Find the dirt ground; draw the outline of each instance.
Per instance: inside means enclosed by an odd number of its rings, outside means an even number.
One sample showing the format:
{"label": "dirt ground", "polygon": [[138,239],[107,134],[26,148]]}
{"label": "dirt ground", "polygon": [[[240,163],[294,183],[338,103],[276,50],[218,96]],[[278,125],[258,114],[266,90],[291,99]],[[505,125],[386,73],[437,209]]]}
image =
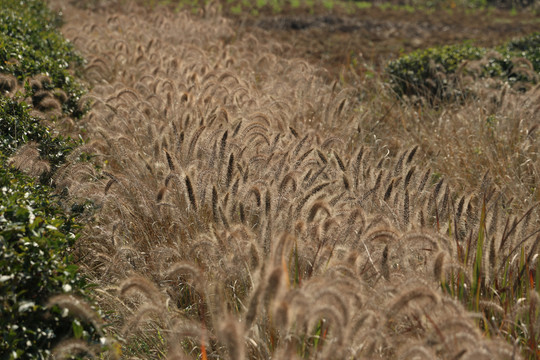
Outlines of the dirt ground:
{"label": "dirt ground", "polygon": [[440,45],[454,44],[469,40],[479,46],[495,46],[513,38],[540,31],[540,16],[525,11],[512,15],[507,11],[496,10],[467,13],[462,10],[452,12],[441,10],[430,12],[422,11],[410,12],[403,10],[384,10],[375,7],[357,12],[355,15],[336,14],[318,14],[264,15],[257,17],[235,17],[238,27],[247,32],[256,33],[258,38],[270,37],[292,45],[293,50],[290,56],[303,58],[315,64],[325,66],[332,74],[337,74],[355,61],[372,65],[376,71],[384,68],[387,62],[413,50]]}

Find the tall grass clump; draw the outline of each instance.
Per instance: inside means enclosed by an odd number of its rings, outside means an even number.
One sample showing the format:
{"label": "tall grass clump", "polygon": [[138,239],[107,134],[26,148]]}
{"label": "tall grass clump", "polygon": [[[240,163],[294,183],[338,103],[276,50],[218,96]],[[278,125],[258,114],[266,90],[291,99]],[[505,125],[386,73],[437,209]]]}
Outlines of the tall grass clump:
{"label": "tall grass clump", "polygon": [[[99,306],[109,315],[110,331],[121,339],[124,354],[141,358],[408,358],[416,356],[445,359],[490,354],[491,358],[531,357],[536,324],[524,315],[536,300],[529,287],[517,291],[527,267],[536,264],[535,235],[539,228],[537,207],[518,208],[496,176],[480,174],[475,185],[459,187],[451,176],[444,177],[427,165],[436,152],[411,135],[393,147],[379,139],[386,129],[401,130],[390,121],[419,117],[417,109],[389,103],[394,97],[381,91],[380,106],[360,102],[364,90],[328,80],[326,72],[302,60],[285,58],[290,45],[260,39],[239,31],[209,7],[202,17],[143,8],[130,4],[118,12],[112,8],[82,17],[80,8],[68,8],[66,14],[85,23],[68,23],[64,30],[89,60],[84,75],[93,87],[86,97],[94,106],[82,120],[89,143],[101,165],[70,163],[53,177],[61,191],[93,201],[99,209],[82,235],[74,253],[84,272],[95,284]],[[522,94],[510,89],[493,113],[506,117]],[[464,123],[466,114],[483,115],[471,102],[455,117]],[[515,133],[517,147],[528,144],[523,123]],[[518,112],[532,122],[533,100]],[[443,123],[450,114],[425,111]],[[527,172],[534,183],[536,157]],[[523,251],[523,262],[514,256]]]}

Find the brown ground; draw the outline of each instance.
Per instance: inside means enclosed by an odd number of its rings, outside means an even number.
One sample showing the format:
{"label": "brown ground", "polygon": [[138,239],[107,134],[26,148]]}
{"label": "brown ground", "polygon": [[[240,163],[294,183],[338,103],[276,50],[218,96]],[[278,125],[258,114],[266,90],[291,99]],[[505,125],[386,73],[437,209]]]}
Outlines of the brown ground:
{"label": "brown ground", "polygon": [[[350,64],[353,58],[361,58],[379,70],[390,60],[394,59],[400,55],[417,49],[440,45],[448,45],[470,40],[476,45],[489,47],[500,44],[512,38],[522,36],[540,30],[540,16],[525,11],[514,16],[501,10],[481,11],[466,14],[463,10],[451,12],[440,10],[429,13],[424,11],[413,12],[390,10],[385,10],[375,7],[370,9],[363,10],[354,15],[324,14],[263,15],[256,18],[235,18],[240,28],[248,32],[256,32],[258,38],[266,36],[294,45],[291,56],[305,59],[317,65],[322,65],[335,74]],[[268,31],[265,36],[260,30]]]}

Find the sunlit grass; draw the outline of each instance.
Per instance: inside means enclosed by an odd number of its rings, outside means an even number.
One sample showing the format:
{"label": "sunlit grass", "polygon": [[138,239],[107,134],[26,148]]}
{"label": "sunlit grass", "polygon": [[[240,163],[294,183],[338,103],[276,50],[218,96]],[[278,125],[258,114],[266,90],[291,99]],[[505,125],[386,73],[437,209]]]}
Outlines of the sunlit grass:
{"label": "sunlit grass", "polygon": [[[421,97],[399,98],[390,89],[386,77],[359,55],[352,53],[339,81],[304,60],[286,58],[289,46],[241,32],[221,18],[215,7],[205,7],[203,16],[167,13],[163,8],[148,17],[146,8],[129,13],[88,14],[84,25],[95,30],[88,38],[72,27],[72,37],[94,65],[86,75],[92,86],[93,112],[84,120],[90,144],[103,161],[102,168],[70,166],[55,179],[75,195],[91,197],[102,209],[77,246],[84,271],[96,281],[101,305],[116,317],[109,330],[122,339],[127,354],[142,358],[169,357],[256,359],[287,358],[407,358],[411,348],[423,351],[427,358],[457,358],[459,354],[481,351],[508,354],[515,349],[524,357],[534,359],[537,342],[538,239],[539,215],[535,206],[539,148],[535,135],[537,92],[519,93],[503,83],[474,82],[475,96],[462,103],[431,104]],[[322,2],[230,1],[221,5],[238,14],[271,14],[297,7],[337,11],[337,6]],[[123,70],[110,76],[110,68]],[[469,342],[456,341],[458,334]]]}

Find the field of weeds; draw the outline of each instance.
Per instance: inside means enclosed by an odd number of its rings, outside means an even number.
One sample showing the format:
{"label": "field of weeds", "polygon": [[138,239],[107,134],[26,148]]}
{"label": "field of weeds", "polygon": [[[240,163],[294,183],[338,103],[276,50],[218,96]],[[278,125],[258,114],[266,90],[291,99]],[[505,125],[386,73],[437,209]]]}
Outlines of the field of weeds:
{"label": "field of weeds", "polygon": [[[509,76],[486,77],[483,70],[492,63],[489,53],[461,62],[455,74],[431,63],[425,90],[440,83],[455,96],[398,93],[385,68],[402,54],[436,45],[453,45],[468,39],[478,46],[493,47],[540,30],[540,20],[533,7],[521,11],[455,8],[428,8],[360,6],[352,12],[325,2],[309,7],[238,9],[225,2],[183,8],[171,1],[164,5],[124,1],[50,1],[50,7],[63,13],[62,33],[85,60],[78,77],[88,90],[79,102],[80,117],[41,114],[58,133],[82,139],[49,180],[62,207],[76,216],[82,227],[70,254],[89,284],[91,299],[100,316],[66,297],[55,302],[96,326],[100,341],[65,340],[52,351],[59,359],[73,354],[132,359],[531,359],[540,358],[540,208],[540,138],[540,89],[534,59],[512,57]],[[22,150],[11,155],[9,163],[23,171],[30,158]]]}

